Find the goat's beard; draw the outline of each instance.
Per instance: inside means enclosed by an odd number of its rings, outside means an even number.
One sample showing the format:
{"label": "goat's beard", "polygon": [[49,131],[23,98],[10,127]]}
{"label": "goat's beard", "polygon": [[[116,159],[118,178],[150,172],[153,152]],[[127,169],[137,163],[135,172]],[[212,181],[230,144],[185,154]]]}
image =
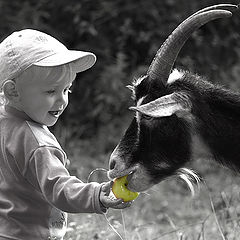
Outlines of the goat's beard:
{"label": "goat's beard", "polygon": [[195,185],[198,189],[199,188],[201,180],[200,178],[195,171],[192,170],[187,168],[180,168],[176,173],[177,176],[179,177],[186,183],[190,190],[193,197],[195,194]]}

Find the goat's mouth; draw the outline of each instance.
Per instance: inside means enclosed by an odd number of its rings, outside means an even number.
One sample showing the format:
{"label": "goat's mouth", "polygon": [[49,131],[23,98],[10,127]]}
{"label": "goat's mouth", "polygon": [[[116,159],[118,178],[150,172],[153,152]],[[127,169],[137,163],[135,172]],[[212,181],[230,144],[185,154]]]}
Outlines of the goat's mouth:
{"label": "goat's mouth", "polygon": [[110,180],[124,176],[128,175],[127,179],[128,181],[128,189],[135,192],[142,192],[147,190],[154,185],[153,180],[144,167],[139,164],[136,165],[132,167],[118,172],[119,171],[109,170],[108,172],[108,176]]}
{"label": "goat's mouth", "polygon": [[132,175],[135,171],[134,167],[126,169],[121,169],[120,171],[115,169],[109,170],[107,174],[108,174],[108,178],[111,180],[115,180],[114,179],[122,177],[128,175],[128,176]]}

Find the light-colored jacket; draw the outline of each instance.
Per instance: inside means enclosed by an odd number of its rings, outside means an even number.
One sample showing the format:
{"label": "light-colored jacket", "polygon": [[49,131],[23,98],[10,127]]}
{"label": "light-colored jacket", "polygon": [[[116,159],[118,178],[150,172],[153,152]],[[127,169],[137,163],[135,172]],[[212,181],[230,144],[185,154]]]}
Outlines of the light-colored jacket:
{"label": "light-colored jacket", "polygon": [[0,239],[31,240],[35,240],[62,239],[66,231],[67,217],[66,212],[75,213],[102,213],[106,211],[101,205],[99,199],[101,184],[95,183],[84,183],[74,176],[70,176],[65,166],[67,159],[66,155],[60,146],[53,134],[49,131],[47,127],[31,121],[26,114],[10,107],[1,107],[0,114]]}

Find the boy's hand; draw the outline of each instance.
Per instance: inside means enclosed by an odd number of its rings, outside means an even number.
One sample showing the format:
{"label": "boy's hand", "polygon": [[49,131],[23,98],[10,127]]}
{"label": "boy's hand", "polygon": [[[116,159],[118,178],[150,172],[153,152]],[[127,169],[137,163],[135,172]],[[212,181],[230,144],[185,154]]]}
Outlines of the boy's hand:
{"label": "boy's hand", "polygon": [[125,202],[121,199],[117,199],[110,196],[109,196],[113,183],[111,180],[110,182],[104,183],[102,186],[100,194],[100,201],[105,208],[123,209],[129,207],[130,207],[132,202]]}

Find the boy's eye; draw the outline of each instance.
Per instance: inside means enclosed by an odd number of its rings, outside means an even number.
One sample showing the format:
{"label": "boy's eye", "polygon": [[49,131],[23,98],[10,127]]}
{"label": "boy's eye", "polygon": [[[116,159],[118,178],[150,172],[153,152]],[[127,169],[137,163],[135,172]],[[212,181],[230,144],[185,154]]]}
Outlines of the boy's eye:
{"label": "boy's eye", "polygon": [[55,90],[51,89],[53,90],[51,90],[45,91],[49,94],[51,94],[55,93]]}

